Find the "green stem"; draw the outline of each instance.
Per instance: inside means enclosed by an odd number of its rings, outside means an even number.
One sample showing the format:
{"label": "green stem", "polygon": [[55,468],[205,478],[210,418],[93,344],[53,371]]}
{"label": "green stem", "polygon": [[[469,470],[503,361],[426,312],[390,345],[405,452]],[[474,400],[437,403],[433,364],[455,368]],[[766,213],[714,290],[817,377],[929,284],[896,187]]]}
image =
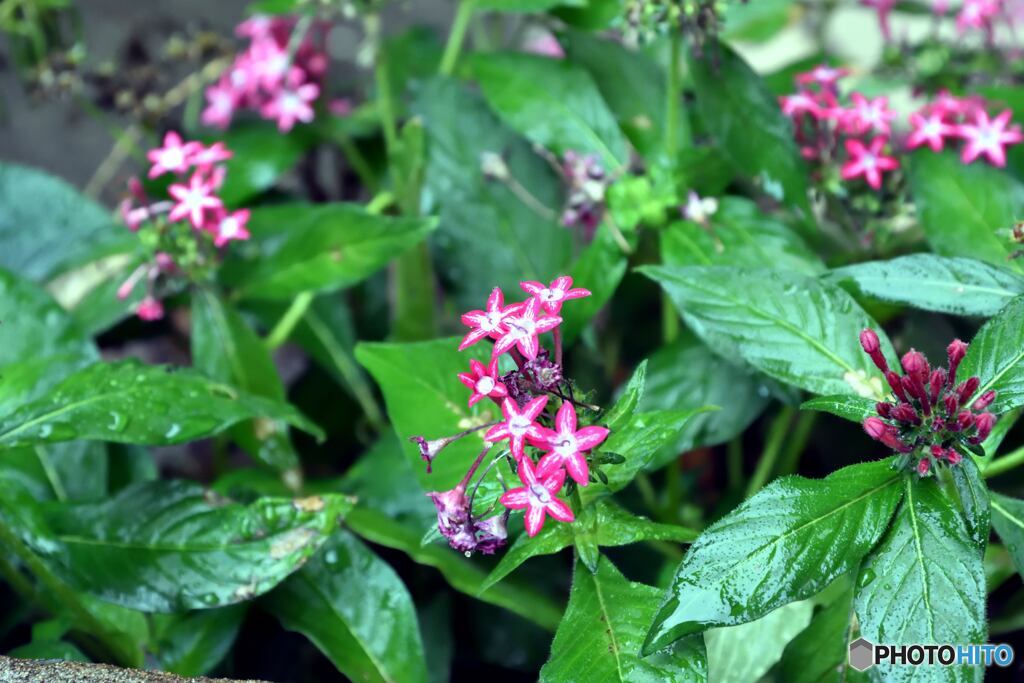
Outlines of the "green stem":
{"label": "green stem", "polygon": [[680,116],[681,94],[680,64],[681,58],[681,40],[680,30],[670,30],[670,52],[666,88],[665,150],[669,157],[671,167],[676,168],[676,152],[679,143],[677,125]]}
{"label": "green stem", "polygon": [[796,472],[800,457],[803,453],[814,425],[821,412],[815,411],[802,411],[798,416],[791,437],[782,453],[778,470],[779,475],[792,474]]}
{"label": "green stem", "polygon": [[795,410],[789,406],[783,406],[771,424],[766,444],[753,474],[749,482],[745,497],[750,498],[762,488],[770,476],[780,453],[782,444],[787,432]]}
{"label": "green stem", "polygon": [[1024,463],[1024,446],[1011,452],[1006,455],[994,460],[986,467],[982,471],[983,478],[990,478],[1007,472],[1019,466]]}
{"label": "green stem", "polygon": [[385,143],[389,159],[397,152],[398,142],[397,123],[392,101],[389,72],[387,63],[383,56],[378,55],[375,71],[378,104]]}
{"label": "green stem", "polygon": [[306,313],[314,298],[314,294],[311,290],[299,294],[294,298],[291,304],[264,340],[265,346],[272,351],[281,346],[289,337],[296,326]]}
{"label": "green stem", "polygon": [[670,344],[675,341],[678,337],[680,329],[679,318],[673,302],[667,293],[663,290],[661,293],[662,307],[662,320],[663,340],[665,344]]}
{"label": "green stem", "polygon": [[365,211],[370,214],[378,215],[391,206],[395,202],[395,197],[390,191],[384,191],[377,194],[369,201],[365,207]]}
{"label": "green stem", "polygon": [[347,134],[335,133],[331,136],[341,149],[345,159],[364,185],[368,192],[373,193],[379,189],[377,179],[371,166],[352,139]]}
{"label": "green stem", "polygon": [[634,479],[645,506],[652,516],[657,516],[659,512],[660,507],[657,502],[657,498],[656,493],[648,475],[644,472],[639,472]]}
{"label": "green stem", "polygon": [[459,5],[454,18],[453,23],[443,54],[439,69],[440,75],[449,76],[453,73],[464,42],[466,32],[475,10],[475,0],[462,0]]}

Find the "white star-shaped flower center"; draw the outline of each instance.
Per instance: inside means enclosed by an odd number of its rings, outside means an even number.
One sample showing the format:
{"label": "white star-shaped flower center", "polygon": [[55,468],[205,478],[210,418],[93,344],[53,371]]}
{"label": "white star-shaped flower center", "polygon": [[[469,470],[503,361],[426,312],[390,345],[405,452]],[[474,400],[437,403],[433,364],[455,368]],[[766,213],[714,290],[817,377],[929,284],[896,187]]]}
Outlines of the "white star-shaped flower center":
{"label": "white star-shaped flower center", "polygon": [[543,288],[538,295],[538,298],[545,303],[552,303],[560,301],[564,296],[564,292],[559,289]]}
{"label": "white star-shaped flower center", "polygon": [[532,423],[532,420],[528,417],[524,415],[515,415],[508,420],[508,429],[513,436],[524,436]]}
{"label": "white star-shaped flower center", "polygon": [[530,495],[535,505],[546,505],[551,502],[552,497],[550,491],[545,487],[539,483],[535,483],[529,487]]}
{"label": "white star-shaped flower center", "polygon": [[574,435],[566,433],[560,433],[557,438],[554,450],[558,455],[564,458],[568,458],[574,456],[578,451],[578,443]]}
{"label": "white star-shaped flower center", "polygon": [[487,395],[495,389],[495,381],[489,376],[485,376],[480,378],[479,378],[475,386],[475,391],[480,394]]}

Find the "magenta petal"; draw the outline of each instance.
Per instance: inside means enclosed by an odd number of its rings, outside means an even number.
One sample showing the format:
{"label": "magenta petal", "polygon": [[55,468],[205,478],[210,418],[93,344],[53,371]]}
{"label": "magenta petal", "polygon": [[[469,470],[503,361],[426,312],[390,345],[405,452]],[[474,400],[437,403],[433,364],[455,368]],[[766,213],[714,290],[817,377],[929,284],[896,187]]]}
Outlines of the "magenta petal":
{"label": "magenta petal", "polygon": [[474,375],[478,378],[483,376],[487,374],[487,371],[485,367],[482,363],[475,359],[470,359],[470,367]]}
{"label": "magenta petal", "polygon": [[507,491],[502,495],[500,502],[506,507],[512,509],[522,509],[528,505],[529,495],[525,488],[515,488]]}
{"label": "magenta petal", "polygon": [[458,378],[466,387],[470,389],[474,389],[477,379],[474,375],[467,373],[459,373]]}
{"label": "magenta petal", "polygon": [[503,294],[500,288],[495,287],[488,297],[486,307],[488,311],[494,311],[498,310],[503,306],[504,300]]}
{"label": "magenta petal", "polygon": [[566,459],[564,464],[569,476],[581,486],[586,486],[589,482],[589,471],[586,459],[582,454],[578,453],[574,456]]}
{"label": "magenta petal", "polygon": [[557,413],[555,422],[558,432],[567,433],[572,433],[576,431],[577,421],[577,417],[574,406],[569,401],[565,401],[559,409]]}
{"label": "magenta petal", "polygon": [[467,334],[463,339],[458,348],[461,351],[475,344],[487,336],[488,333],[481,329],[474,329]]}
{"label": "magenta petal", "polygon": [[485,397],[485,395],[477,393],[474,393],[468,401],[468,406],[471,407],[473,406]]}
{"label": "magenta petal", "polygon": [[569,276],[560,276],[552,282],[551,288],[565,291],[571,288],[573,283],[573,279]]}
{"label": "magenta petal", "polygon": [[545,479],[550,475],[563,467],[562,459],[556,453],[549,453],[541,458],[538,464],[536,472],[538,477]]}
{"label": "magenta petal", "polygon": [[500,423],[490,428],[486,433],[483,440],[493,443],[509,438],[510,434],[507,423]]}
{"label": "magenta petal", "polygon": [[564,522],[570,522],[574,521],[574,515],[571,509],[562,501],[558,499],[552,499],[547,505],[547,513],[551,515],[554,519]]}
{"label": "magenta petal", "polygon": [[560,467],[550,473],[542,479],[541,484],[545,488],[553,495],[559,491],[564,483],[565,477],[566,475],[565,470]]}
{"label": "magenta petal", "polygon": [[558,316],[547,316],[541,318],[536,321],[536,331],[539,333],[547,332],[555,328],[562,322],[562,318]]}
{"label": "magenta petal", "polygon": [[496,341],[493,349],[494,357],[497,357],[506,352],[516,345],[515,338],[510,334],[506,334]]}
{"label": "magenta petal", "polygon": [[566,299],[574,299],[587,297],[593,295],[589,290],[581,288],[575,288],[566,292],[563,298]]}
{"label": "magenta petal", "polygon": [[520,283],[521,289],[527,293],[533,295],[537,295],[544,289],[544,285],[540,282],[534,281],[524,281]]}
{"label": "magenta petal", "polygon": [[575,433],[578,445],[580,451],[588,451],[594,448],[603,442],[609,433],[608,428],[597,426],[589,426],[581,429]]}
{"label": "magenta petal", "polygon": [[525,516],[525,526],[528,536],[532,537],[537,535],[541,530],[543,526],[545,511],[545,507],[533,507],[529,507]]}
{"label": "magenta petal", "polygon": [[500,383],[496,383],[494,389],[490,392],[489,396],[495,398],[500,398],[508,396],[508,391],[504,384]]}
{"label": "magenta petal", "polygon": [[548,400],[548,396],[542,395],[531,400],[523,409],[522,414],[527,416],[534,421],[543,410]]}
{"label": "magenta petal", "polygon": [[531,360],[535,359],[539,350],[539,344],[536,335],[519,340],[517,345],[519,350],[526,359]]}

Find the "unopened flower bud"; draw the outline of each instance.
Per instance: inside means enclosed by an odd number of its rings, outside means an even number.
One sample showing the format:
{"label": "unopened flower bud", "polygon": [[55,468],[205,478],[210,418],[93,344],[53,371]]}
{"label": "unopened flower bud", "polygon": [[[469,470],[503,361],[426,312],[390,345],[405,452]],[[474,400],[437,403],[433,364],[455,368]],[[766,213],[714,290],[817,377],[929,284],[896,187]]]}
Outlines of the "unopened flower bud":
{"label": "unopened flower bud", "polygon": [[481,153],[480,158],[480,166],[483,176],[488,179],[503,181],[508,180],[511,176],[509,169],[504,159],[499,154],[492,152],[486,151]]}
{"label": "unopened flower bud", "polygon": [[888,430],[888,426],[878,417],[869,417],[863,421],[863,427],[866,433],[872,438],[876,440],[881,440]]}
{"label": "unopened flower bud", "polygon": [[917,473],[921,476],[928,476],[930,468],[930,463],[927,458],[923,458],[918,462],[917,469]]}
{"label": "unopened flower bud", "polygon": [[948,393],[944,398],[944,403],[947,415],[953,416],[959,408],[959,403],[957,397],[954,393]]}
{"label": "unopened flower bud", "polygon": [[969,440],[971,443],[978,444],[984,441],[989,435],[995,423],[995,416],[991,413],[985,412],[977,416],[975,420],[975,424],[977,431],[974,437]]}
{"label": "unopened flower bud", "polygon": [[901,403],[892,410],[892,415],[893,419],[906,423],[915,424],[920,424],[921,420],[916,410],[909,403]]}
{"label": "unopened flower bud", "polygon": [[945,373],[941,368],[934,370],[931,374],[929,384],[930,393],[929,398],[931,403],[935,404],[938,399],[941,390],[945,382]]}
{"label": "unopened flower bud", "polygon": [[958,367],[965,355],[968,348],[967,344],[958,339],[954,339],[947,347],[948,365],[948,382],[951,387],[954,384]]}
{"label": "unopened flower bud", "polygon": [[901,401],[907,402],[908,400],[906,393],[903,388],[900,376],[890,370],[885,373],[886,380],[896,397]]}
{"label": "unopened flower bud", "polygon": [[428,441],[428,440],[421,436],[414,436],[409,438],[410,441],[418,444],[421,457],[427,464],[427,473],[432,473],[432,463],[439,453],[444,448],[462,435],[456,435]]}
{"label": "unopened flower bud", "polygon": [[892,404],[885,402],[877,402],[875,408],[876,406],[876,411],[881,417],[886,418],[891,417],[893,406]]}
{"label": "unopened flower bud", "polygon": [[924,383],[930,371],[930,367],[924,355],[917,351],[912,349],[903,356],[901,360],[902,367],[906,373],[922,384]]}
{"label": "unopened flower bud", "polygon": [[972,405],[972,409],[976,411],[983,411],[993,402],[996,396],[996,392],[991,389],[980,396]]}
{"label": "unopened flower bud", "polygon": [[959,464],[962,460],[962,455],[957,451],[951,448],[946,450],[946,456],[948,461],[951,465],[955,465]]}
{"label": "unopened flower bud", "polygon": [[966,405],[979,387],[980,381],[978,377],[974,376],[967,379],[957,388],[958,398],[961,405]]}
{"label": "unopened flower bud", "polygon": [[860,342],[863,349],[866,353],[871,354],[878,352],[880,349],[880,342],[876,333],[871,328],[865,328],[860,334]]}

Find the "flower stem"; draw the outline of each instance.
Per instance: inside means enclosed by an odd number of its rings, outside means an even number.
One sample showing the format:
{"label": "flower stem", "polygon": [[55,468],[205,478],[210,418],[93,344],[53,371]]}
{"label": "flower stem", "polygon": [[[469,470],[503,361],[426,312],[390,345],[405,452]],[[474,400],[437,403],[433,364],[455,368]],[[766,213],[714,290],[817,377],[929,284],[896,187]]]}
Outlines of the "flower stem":
{"label": "flower stem", "polygon": [[1011,452],[1006,455],[992,461],[988,466],[983,469],[981,473],[984,478],[990,478],[1007,472],[1019,466],[1024,463],[1024,446]]}
{"label": "flower stem", "polygon": [[681,46],[682,38],[679,30],[670,30],[670,51],[666,87],[666,109],[665,132],[664,140],[666,153],[669,157],[670,167],[674,169],[676,165],[676,152],[679,143],[677,125],[680,115],[681,93],[680,76]]}
{"label": "flower stem", "polygon": [[766,444],[764,449],[749,483],[746,494],[746,498],[750,498],[762,488],[771,474],[780,452],[783,440],[787,433],[792,418],[795,411],[791,406],[783,406],[771,424]]}
{"label": "flower stem", "polygon": [[475,10],[475,0],[462,0],[459,5],[454,18],[453,23],[443,54],[439,69],[440,74],[446,76],[452,75],[464,42],[466,32]]}
{"label": "flower stem", "polygon": [[491,444],[487,444],[479,454],[466,473],[464,477],[460,482],[458,486],[464,490],[486,456],[492,447]]}
{"label": "flower stem", "polygon": [[268,350],[273,351],[283,344],[289,338],[295,327],[301,320],[313,302],[314,294],[311,290],[299,294],[294,298],[291,304],[275,325],[264,341],[264,343]]}
{"label": "flower stem", "polygon": [[555,364],[562,368],[563,350],[562,336],[560,326],[556,326],[553,331],[553,335],[555,344]]}

